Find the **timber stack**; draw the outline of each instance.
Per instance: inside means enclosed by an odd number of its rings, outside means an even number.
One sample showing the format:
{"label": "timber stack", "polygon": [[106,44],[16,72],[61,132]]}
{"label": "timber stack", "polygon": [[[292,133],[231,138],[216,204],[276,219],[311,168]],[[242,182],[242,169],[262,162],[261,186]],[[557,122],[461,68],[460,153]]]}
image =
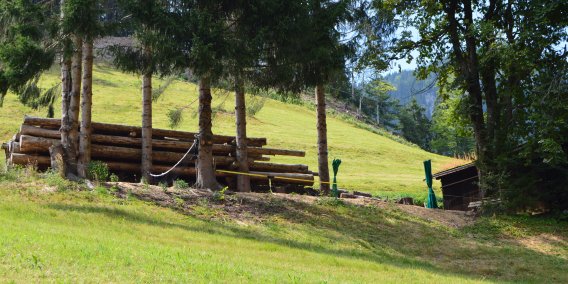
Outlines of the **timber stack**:
{"label": "timber stack", "polygon": [[[107,164],[109,171],[124,179],[134,181],[141,176],[141,128],[134,126],[92,122],[92,146],[91,161],[101,161]],[[8,165],[34,165],[40,170],[46,170],[52,165],[48,148],[59,143],[61,135],[59,131],[61,120],[57,119],[26,116],[20,130],[11,141],[3,144]],[[248,153],[251,182],[253,186],[264,187],[269,184],[269,178],[273,184],[300,186],[313,186],[315,173],[309,170],[307,165],[301,164],[290,164],[270,163],[270,156],[279,155],[305,157],[305,151],[266,148],[267,138],[248,138]],[[159,174],[167,171],[180,160],[192,145],[197,133],[162,129],[153,129],[152,154],[153,162],[152,173]],[[237,176],[231,171],[237,171],[235,137],[231,136],[215,135],[213,139],[213,155],[219,181],[231,187]],[[173,169],[166,177],[168,183],[175,179],[182,179],[192,182],[196,177],[195,161],[186,157],[179,166]]]}

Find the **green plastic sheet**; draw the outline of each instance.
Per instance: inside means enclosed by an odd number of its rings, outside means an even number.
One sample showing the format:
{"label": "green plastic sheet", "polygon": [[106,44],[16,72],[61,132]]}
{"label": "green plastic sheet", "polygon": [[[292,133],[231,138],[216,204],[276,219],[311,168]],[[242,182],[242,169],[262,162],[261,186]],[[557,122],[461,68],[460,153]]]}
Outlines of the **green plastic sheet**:
{"label": "green plastic sheet", "polygon": [[339,198],[339,193],[337,184],[337,180],[336,178],[341,161],[340,159],[334,159],[332,163],[333,174],[334,174],[333,178],[332,191],[332,195],[337,198],[338,196]]}
{"label": "green plastic sheet", "polygon": [[432,187],[433,180],[431,166],[431,160],[426,160],[425,162],[424,160],[425,177],[426,183],[428,187],[428,196],[426,204],[426,208],[438,208],[437,201],[435,194]]}

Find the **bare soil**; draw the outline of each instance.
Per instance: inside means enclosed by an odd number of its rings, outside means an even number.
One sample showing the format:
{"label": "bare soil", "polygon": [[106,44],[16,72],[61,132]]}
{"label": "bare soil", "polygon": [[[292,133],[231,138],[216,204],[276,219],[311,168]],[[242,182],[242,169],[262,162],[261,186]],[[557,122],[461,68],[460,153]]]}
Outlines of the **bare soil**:
{"label": "bare soil", "polygon": [[[205,206],[217,213],[210,217],[230,218],[240,222],[253,222],[263,220],[269,215],[292,210],[301,210],[302,206],[314,204],[320,197],[305,195],[274,193],[236,193],[227,191],[223,194],[216,192],[191,188],[185,189],[179,189],[172,187],[164,187],[134,183],[120,182],[116,183],[107,183],[106,186],[116,188],[115,196],[125,198],[130,195],[142,200],[152,202],[160,206],[172,208],[181,211],[186,214],[194,215],[196,206]],[[346,203],[357,206],[375,206],[381,208],[394,208],[428,221],[437,222],[446,226],[457,228],[473,224],[476,217],[471,213],[459,211],[429,209],[418,206],[398,204],[370,198],[357,198],[355,199],[340,199]]]}

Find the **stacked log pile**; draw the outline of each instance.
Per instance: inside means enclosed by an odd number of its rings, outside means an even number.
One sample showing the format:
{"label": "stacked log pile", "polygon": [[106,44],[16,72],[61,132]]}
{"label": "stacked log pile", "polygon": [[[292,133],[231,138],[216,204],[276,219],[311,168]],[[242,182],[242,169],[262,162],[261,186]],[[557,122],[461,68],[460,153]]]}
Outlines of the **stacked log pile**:
{"label": "stacked log pile", "polygon": [[[133,178],[140,177],[141,142],[141,127],[93,122],[92,127],[92,160],[102,161],[107,164],[110,172]],[[49,147],[60,142],[60,119],[43,118],[26,116],[19,132],[14,136],[12,140],[2,145],[5,151],[7,163],[11,165],[24,165],[32,164],[43,170],[50,167]],[[271,163],[269,156],[282,155],[304,157],[305,151],[268,148],[264,147],[267,143],[266,138],[248,138],[248,152],[251,180],[257,184],[267,184],[269,177],[274,182],[307,186],[313,185],[315,173],[311,172],[306,164],[287,164]],[[153,163],[152,172],[157,174],[167,171],[184,156],[193,143],[196,133],[161,129],[153,129]],[[235,175],[225,171],[237,171],[235,137],[231,136],[215,135],[213,139],[213,151],[216,168],[221,171],[216,174],[229,186]],[[196,173],[194,161],[186,158],[182,163],[171,172],[170,177],[181,178],[193,181]]]}

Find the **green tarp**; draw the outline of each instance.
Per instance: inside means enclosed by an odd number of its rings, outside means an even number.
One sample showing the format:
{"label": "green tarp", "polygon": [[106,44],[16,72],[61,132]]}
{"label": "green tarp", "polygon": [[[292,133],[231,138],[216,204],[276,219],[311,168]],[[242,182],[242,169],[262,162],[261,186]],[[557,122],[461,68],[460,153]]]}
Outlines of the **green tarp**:
{"label": "green tarp", "polygon": [[425,177],[426,182],[428,187],[428,196],[426,204],[426,208],[438,208],[436,197],[432,187],[433,178],[432,175],[431,164],[431,160],[426,160],[428,161],[424,161]]}
{"label": "green tarp", "polygon": [[339,197],[339,193],[337,185],[337,181],[336,178],[341,161],[340,159],[334,159],[332,163],[333,174],[334,174],[333,178],[332,191],[332,195],[335,197]]}

